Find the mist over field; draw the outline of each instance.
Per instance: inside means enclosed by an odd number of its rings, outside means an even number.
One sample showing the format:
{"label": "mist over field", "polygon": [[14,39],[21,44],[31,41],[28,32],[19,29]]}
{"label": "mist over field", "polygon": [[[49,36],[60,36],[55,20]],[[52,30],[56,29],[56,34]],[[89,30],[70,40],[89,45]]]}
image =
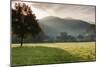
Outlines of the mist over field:
{"label": "mist over field", "polygon": [[[91,24],[88,22],[81,20],[69,18],[61,18],[53,16],[50,16],[46,17],[42,19],[38,20],[39,25],[42,30],[35,38],[32,36],[28,35],[27,38],[25,38],[24,42],[30,42],[28,41],[33,42],[37,42],[41,41],[40,42],[46,41],[50,42],[48,41],[60,41],[58,42],[63,41],[95,41],[96,33],[96,26],[95,24]],[[18,42],[18,37],[14,36],[13,37],[13,42]]]}

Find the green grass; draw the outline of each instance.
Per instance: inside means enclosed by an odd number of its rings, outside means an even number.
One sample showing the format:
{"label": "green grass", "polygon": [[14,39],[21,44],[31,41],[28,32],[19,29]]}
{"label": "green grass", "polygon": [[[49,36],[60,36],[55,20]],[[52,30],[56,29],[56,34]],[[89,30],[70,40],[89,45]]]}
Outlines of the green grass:
{"label": "green grass", "polygon": [[24,46],[23,47],[19,47],[18,44],[13,44],[12,47],[12,65],[24,65],[39,64],[46,64],[61,63],[73,62],[84,61],[94,61],[95,59],[95,43],[93,42],[83,42],[79,43],[75,42],[77,43],[43,43],[39,44],[41,43],[33,44],[24,44]]}

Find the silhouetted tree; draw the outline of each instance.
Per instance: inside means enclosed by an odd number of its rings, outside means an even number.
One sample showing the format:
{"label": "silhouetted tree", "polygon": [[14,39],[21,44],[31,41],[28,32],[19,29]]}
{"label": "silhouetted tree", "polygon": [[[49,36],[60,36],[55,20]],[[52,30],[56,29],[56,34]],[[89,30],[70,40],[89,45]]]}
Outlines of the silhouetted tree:
{"label": "silhouetted tree", "polygon": [[12,9],[12,34],[15,34],[19,36],[20,37],[21,47],[23,45],[23,41],[24,37],[28,35],[29,34],[33,35],[35,37],[41,30],[41,29],[38,24],[37,22],[38,22],[36,19],[36,18],[35,14],[32,14],[32,12],[31,8],[27,5],[23,3],[22,5],[19,3],[15,3],[15,9]]}
{"label": "silhouetted tree", "polygon": [[81,34],[80,33],[77,37],[78,41],[83,41],[84,40],[84,36]]}
{"label": "silhouetted tree", "polygon": [[66,41],[68,34],[65,32],[61,32],[60,35],[60,39],[64,41]]}

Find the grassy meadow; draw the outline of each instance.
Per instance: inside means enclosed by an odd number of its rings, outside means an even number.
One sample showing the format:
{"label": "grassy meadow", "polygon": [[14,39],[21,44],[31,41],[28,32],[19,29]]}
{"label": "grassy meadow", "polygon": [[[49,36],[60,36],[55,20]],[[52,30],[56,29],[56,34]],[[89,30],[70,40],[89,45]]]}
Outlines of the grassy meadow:
{"label": "grassy meadow", "polygon": [[75,62],[84,61],[93,61],[97,60],[94,58],[96,58],[95,47],[95,42],[71,42],[73,43],[69,42],[69,43],[67,42],[65,43],[36,43],[28,44],[24,44],[23,47],[20,47],[20,44],[12,44],[11,46],[12,54],[11,52],[12,56],[12,65],[28,65],[43,64],[48,64],[63,63]]}

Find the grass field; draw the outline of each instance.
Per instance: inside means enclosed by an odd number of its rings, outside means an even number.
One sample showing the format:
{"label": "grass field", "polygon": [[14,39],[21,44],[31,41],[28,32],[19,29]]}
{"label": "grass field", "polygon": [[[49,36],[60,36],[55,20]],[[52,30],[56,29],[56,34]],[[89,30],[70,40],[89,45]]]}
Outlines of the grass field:
{"label": "grass field", "polygon": [[71,43],[42,43],[28,44],[24,44],[24,46],[23,47],[19,47],[20,44],[12,44],[11,49],[12,47],[12,65],[29,65],[34,64],[32,65],[37,64],[47,64],[62,63],[74,62],[85,61],[95,61],[95,42],[75,42]]}

